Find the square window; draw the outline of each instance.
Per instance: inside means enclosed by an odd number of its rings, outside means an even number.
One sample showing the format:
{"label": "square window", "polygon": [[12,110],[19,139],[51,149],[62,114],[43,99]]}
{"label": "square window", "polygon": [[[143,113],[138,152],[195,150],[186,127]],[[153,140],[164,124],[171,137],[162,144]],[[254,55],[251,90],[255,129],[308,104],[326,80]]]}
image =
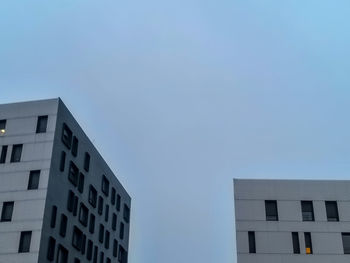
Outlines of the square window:
{"label": "square window", "polygon": [[0,136],[5,134],[6,130],[6,120],[0,120]]}
{"label": "square window", "polygon": [[12,216],[14,207],[14,202],[12,201],[10,202],[4,202],[3,204],[1,216],[1,221],[4,222],[8,222],[12,220]]}
{"label": "square window", "polygon": [[89,172],[90,162],[90,157],[89,153],[85,152],[84,163],[84,168],[86,172]]}
{"label": "square window", "polygon": [[11,162],[20,162],[21,160],[22,151],[23,145],[21,144],[15,144],[17,145],[13,145],[11,157]]}
{"label": "square window", "polygon": [[6,145],[2,146],[2,147],[0,159],[0,163],[5,163],[6,161],[7,151],[8,147],[9,146]]}
{"label": "square window", "polygon": [[78,146],[79,142],[76,136],[73,137],[72,150],[72,155],[76,157],[78,153]]}
{"label": "square window", "polygon": [[107,196],[109,195],[109,182],[107,178],[106,179],[105,175],[103,175],[102,180],[102,186],[101,188],[103,193]]}
{"label": "square window", "polygon": [[40,170],[32,170],[34,171],[30,171],[28,183],[28,188],[26,189],[31,190],[38,189],[40,177]]}
{"label": "square window", "polygon": [[63,125],[62,134],[62,141],[65,146],[69,149],[71,149],[72,139],[73,134],[69,127],[64,123]]}
{"label": "square window", "polygon": [[265,202],[266,220],[269,221],[278,221],[278,214],[277,205],[277,201],[273,200],[268,200],[266,201]]}
{"label": "square window", "polygon": [[89,202],[94,208],[96,207],[97,199],[97,190],[91,185],[90,184],[89,191]]}
{"label": "square window", "polygon": [[39,116],[37,122],[36,133],[46,133],[47,127],[48,117],[47,115],[45,116]]}
{"label": "square window", "polygon": [[30,251],[30,247],[31,241],[32,232],[30,231],[23,231],[20,236],[20,240],[18,253],[26,253]]}

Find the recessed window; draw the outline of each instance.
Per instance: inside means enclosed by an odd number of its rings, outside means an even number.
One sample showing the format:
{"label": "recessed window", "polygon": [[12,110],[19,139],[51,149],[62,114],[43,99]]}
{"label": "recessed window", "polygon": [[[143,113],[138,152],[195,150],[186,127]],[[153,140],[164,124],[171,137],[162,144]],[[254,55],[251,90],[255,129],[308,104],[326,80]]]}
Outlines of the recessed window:
{"label": "recessed window", "polygon": [[102,250],[100,253],[100,259],[99,263],[103,263],[104,261],[104,253]]}
{"label": "recessed window", "polygon": [[107,257],[106,259],[106,263],[111,263],[111,259]]}
{"label": "recessed window", "polygon": [[117,211],[120,211],[121,203],[121,197],[118,193],[117,196],[116,207]]}
{"label": "recessed window", "polygon": [[256,253],[256,249],[255,236],[255,232],[251,231],[249,231],[248,234],[249,251],[249,253]]}
{"label": "recessed window", "polygon": [[56,263],[67,263],[68,261],[68,250],[64,247],[61,245],[58,246],[58,251],[57,256]]}
{"label": "recessed window", "polygon": [[62,134],[62,141],[65,146],[69,149],[71,149],[72,140],[72,136],[73,134],[69,127],[64,123],[63,125]]}
{"label": "recessed window", "polygon": [[97,263],[98,251],[98,247],[96,246],[94,246],[93,261],[93,263]]}
{"label": "recessed window", "polygon": [[301,201],[302,217],[303,221],[314,221],[314,214],[313,205],[312,201]]}
{"label": "recessed window", "polygon": [[98,202],[98,214],[102,215],[103,211],[103,198],[100,196],[99,195]]}
{"label": "recessed window", "polygon": [[9,146],[6,145],[2,146],[2,147],[0,159],[0,163],[5,163],[6,161],[6,159],[8,147]]}
{"label": "recessed window", "polygon": [[343,244],[344,254],[350,254],[350,233],[342,233],[342,240]]}
{"label": "recessed window", "polygon": [[106,205],[105,210],[105,221],[108,222],[109,216],[109,205]]}
{"label": "recessed window", "polygon": [[129,223],[130,219],[130,208],[125,204],[124,203],[123,217],[126,222]]}
{"label": "recessed window", "polygon": [[49,261],[53,261],[54,259],[55,252],[56,240],[52,237],[50,235],[48,242],[47,258]]}
{"label": "recessed window", "polygon": [[12,201],[10,202],[4,202],[3,204],[1,216],[1,221],[4,222],[8,222],[12,220],[12,216],[14,207],[14,202]]}
{"label": "recessed window", "polygon": [[77,258],[75,258],[74,261],[74,263],[80,263],[81,261]]}
{"label": "recessed window", "polygon": [[30,251],[30,247],[31,241],[32,232],[30,231],[23,231],[20,236],[20,240],[18,253],[26,253]]}
{"label": "recessed window", "polygon": [[306,254],[311,254],[313,253],[312,249],[312,245],[311,234],[310,232],[305,232],[304,235],[305,240],[305,244]]}
{"label": "recessed window", "polygon": [[83,226],[87,226],[88,222],[88,209],[82,202],[80,205],[79,216],[79,220],[82,224]]}
{"label": "recessed window", "polygon": [[118,247],[118,241],[114,239],[113,242],[113,256],[116,257],[117,257]]}
{"label": "recessed window", "polygon": [[92,258],[93,246],[93,242],[90,240],[88,240],[87,245],[87,251],[86,258],[90,261]]}
{"label": "recessed window", "polygon": [[57,210],[57,206],[53,205],[55,206],[52,206],[51,213],[51,219],[50,224],[51,228],[55,228],[56,224]]}
{"label": "recessed window", "polygon": [[86,172],[89,172],[90,162],[90,157],[89,153],[85,152],[84,161],[84,168]]}
{"label": "recessed window", "polygon": [[89,187],[89,199],[88,199],[90,204],[95,208],[96,207],[97,199],[97,191],[91,184]]}
{"label": "recessed window", "polygon": [[109,195],[109,182],[107,178],[106,179],[105,175],[103,175],[102,180],[102,186],[101,188],[103,193],[107,196]]}
{"label": "recessed window", "polygon": [[110,236],[110,232],[108,231],[106,231],[105,236],[105,241],[104,245],[105,243],[105,248],[108,249],[109,249]]}
{"label": "recessed window", "polygon": [[38,189],[40,177],[40,170],[32,170],[34,171],[30,171],[28,183],[28,188],[26,189],[31,190]]}
{"label": "recessed window", "polygon": [[339,221],[339,217],[337,203],[336,201],[325,201],[327,217],[328,222],[329,221]]}
{"label": "recessed window", "polygon": [[277,201],[273,200],[266,200],[265,202],[266,220],[269,221],[278,221],[278,214],[277,205]]}
{"label": "recessed window", "polygon": [[120,225],[119,238],[122,240],[124,237],[124,223],[121,222]]}
{"label": "recessed window", "polygon": [[69,172],[68,177],[69,181],[75,186],[77,186],[78,182],[79,170],[77,166],[71,161],[70,164]]}
{"label": "recessed window", "polygon": [[0,136],[5,134],[6,132],[6,120],[0,120]]}
{"label": "recessed window", "polygon": [[62,214],[61,215],[60,230],[60,232],[59,232],[62,237],[65,237],[66,235],[67,226],[67,222],[68,220],[66,215]]}
{"label": "recessed window", "polygon": [[116,191],[114,187],[112,187],[111,196],[111,204],[114,205],[115,205],[116,197]]}
{"label": "recessed window", "polygon": [[79,200],[78,202],[78,197],[76,196],[74,196],[74,200],[73,211],[73,216],[76,216],[77,214],[78,206]]}
{"label": "recessed window", "polygon": [[100,243],[103,243],[104,239],[104,226],[101,224],[100,223],[99,230],[99,239]]}
{"label": "recessed window", "polygon": [[69,212],[73,212],[74,206],[74,198],[75,196],[73,191],[71,190],[69,190],[68,194],[67,205],[67,209]]}
{"label": "recessed window", "polygon": [[72,242],[73,247],[77,249],[79,252],[81,249],[83,237],[83,234],[81,230],[78,227],[74,226]]}
{"label": "recessed window", "polygon": [[17,145],[13,145],[11,157],[11,162],[20,162],[21,160],[22,151],[23,145],[21,144],[15,144]]}
{"label": "recessed window", "polygon": [[83,193],[84,189],[84,181],[85,177],[83,173],[80,173],[79,176],[78,187],[78,191],[81,193]]}
{"label": "recessed window", "polygon": [[114,213],[113,212],[112,219],[112,230],[116,231],[114,230],[116,230],[117,220],[117,215]]}
{"label": "recessed window", "polygon": [[37,122],[36,133],[46,133],[47,127],[48,117],[47,115],[45,116],[39,116]]}
{"label": "recessed window", "polygon": [[298,232],[292,232],[292,236],[293,248],[293,253],[296,254],[300,254],[300,245]]}
{"label": "recessed window", "polygon": [[86,235],[83,235],[82,243],[81,250],[82,255],[86,254],[85,253],[86,243]]}
{"label": "recessed window", "polygon": [[122,247],[124,246],[119,245],[119,250],[118,261],[121,263],[127,263],[127,254],[126,250]]}
{"label": "recessed window", "polygon": [[72,150],[72,155],[76,157],[78,153],[78,146],[79,142],[76,136],[73,137]]}
{"label": "recessed window", "polygon": [[94,233],[95,225],[95,217],[91,212],[90,214],[89,228],[89,232],[93,234]]}
{"label": "recessed window", "polygon": [[60,163],[60,171],[63,172],[65,168],[66,154],[66,152],[64,151],[61,152]]}

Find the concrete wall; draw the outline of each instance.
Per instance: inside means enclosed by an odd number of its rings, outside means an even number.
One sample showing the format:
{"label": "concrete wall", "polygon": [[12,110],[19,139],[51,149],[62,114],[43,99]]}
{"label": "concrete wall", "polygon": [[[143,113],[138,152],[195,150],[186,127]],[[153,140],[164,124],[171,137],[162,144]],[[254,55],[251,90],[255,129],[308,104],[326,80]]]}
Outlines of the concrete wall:
{"label": "concrete wall", "polygon": [[[350,232],[350,181],[325,181],[269,180],[234,180],[237,251],[238,263],[270,262],[279,263],[309,263],[313,262],[321,263],[332,262],[343,263],[350,261],[350,255],[344,255],[341,232]],[[315,222],[302,222],[301,205],[302,200],[313,200]],[[277,200],[279,221],[266,221],[265,208],[265,200]],[[339,222],[328,222],[326,214],[325,201],[337,201],[339,213]],[[256,254],[249,254],[248,243],[248,231],[254,231],[256,236]],[[313,255],[307,255],[305,251],[304,232],[311,232],[313,251]],[[299,237],[301,254],[293,254],[293,249],[291,232],[299,232]]]}

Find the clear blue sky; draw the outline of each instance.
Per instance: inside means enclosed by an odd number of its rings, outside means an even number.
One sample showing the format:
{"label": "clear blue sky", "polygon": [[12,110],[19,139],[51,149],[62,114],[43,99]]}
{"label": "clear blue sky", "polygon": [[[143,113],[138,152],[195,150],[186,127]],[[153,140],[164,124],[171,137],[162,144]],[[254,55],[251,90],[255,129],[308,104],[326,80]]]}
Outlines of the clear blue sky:
{"label": "clear blue sky", "polygon": [[175,1],[153,0],[146,1],[92,0],[13,1],[7,0],[0,2],[0,103],[61,96],[133,197],[132,231],[130,247],[130,263],[234,263],[234,236],[232,178],[350,178],[350,83],[349,72],[350,66],[349,1],[279,1],[235,1],[179,0]]}

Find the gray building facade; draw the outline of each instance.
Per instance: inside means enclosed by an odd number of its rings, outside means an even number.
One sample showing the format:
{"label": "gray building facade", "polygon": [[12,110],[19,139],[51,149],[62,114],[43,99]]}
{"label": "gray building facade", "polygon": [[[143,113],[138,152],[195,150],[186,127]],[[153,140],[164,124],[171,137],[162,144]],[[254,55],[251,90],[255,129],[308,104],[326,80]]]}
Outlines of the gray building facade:
{"label": "gray building facade", "polygon": [[0,262],[13,263],[35,263],[39,262],[76,263],[82,262],[105,263],[117,262],[127,263],[128,253],[131,198],[63,103],[60,99],[44,100],[0,105],[0,258]]}
{"label": "gray building facade", "polygon": [[234,179],[235,219],[236,227],[237,263],[327,263],[331,262],[338,263],[350,262],[350,181],[324,181],[302,180],[256,180]]}

